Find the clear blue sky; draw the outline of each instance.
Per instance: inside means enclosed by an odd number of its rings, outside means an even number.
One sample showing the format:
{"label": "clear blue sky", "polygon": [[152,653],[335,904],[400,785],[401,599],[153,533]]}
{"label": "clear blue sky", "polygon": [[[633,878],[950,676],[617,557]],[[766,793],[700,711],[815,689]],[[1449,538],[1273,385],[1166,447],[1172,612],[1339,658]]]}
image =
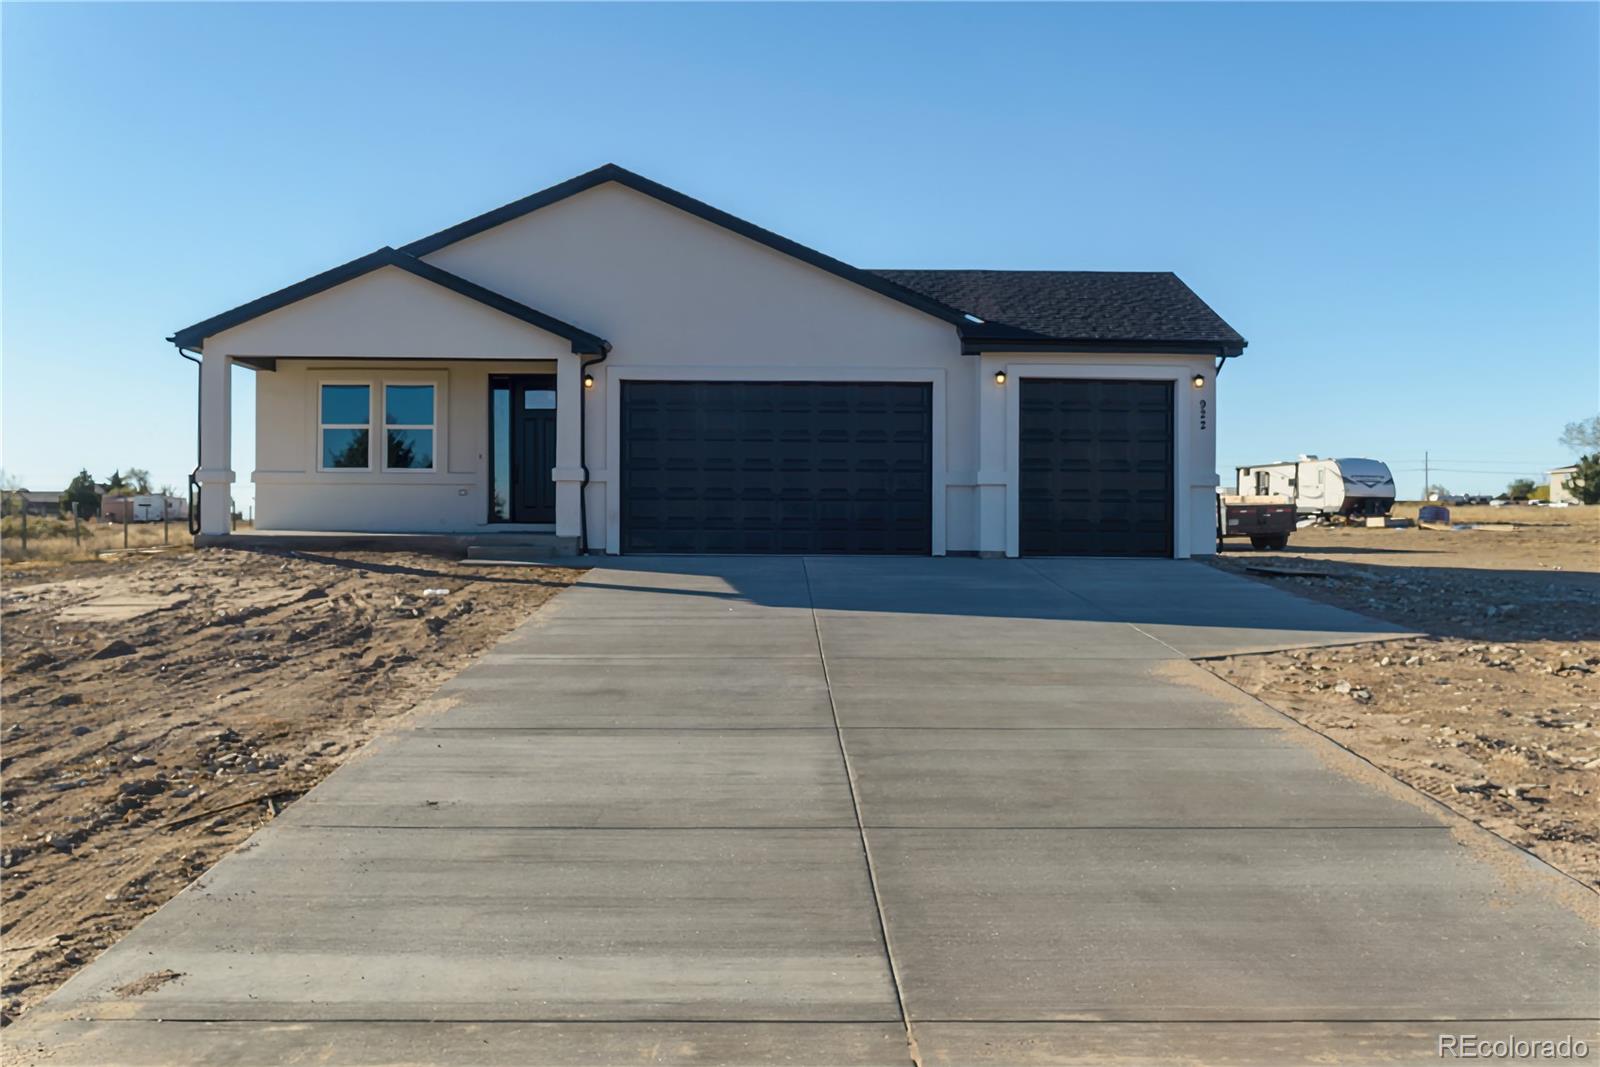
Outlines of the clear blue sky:
{"label": "clear blue sky", "polygon": [[[1454,490],[1499,490],[1509,477],[1569,460],[1555,442],[1562,425],[1600,409],[1599,8],[1591,4],[651,6],[3,4],[3,466],[33,488],[60,488],[81,465],[100,475],[131,464],[178,485],[194,463],[194,370],[162,339],[173,330],[388,243],[397,245],[610,160],[860,266],[1175,270],[1251,340],[1220,378],[1220,468],[1309,452],[1384,458],[1414,495],[1427,449]],[[248,372],[241,372],[234,461],[246,501],[253,458]]]}

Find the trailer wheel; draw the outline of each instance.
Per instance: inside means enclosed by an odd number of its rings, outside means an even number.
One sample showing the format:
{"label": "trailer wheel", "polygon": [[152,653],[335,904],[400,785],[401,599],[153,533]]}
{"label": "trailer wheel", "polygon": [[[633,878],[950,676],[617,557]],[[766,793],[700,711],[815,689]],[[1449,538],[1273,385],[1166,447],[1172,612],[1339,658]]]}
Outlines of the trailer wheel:
{"label": "trailer wheel", "polygon": [[1288,541],[1288,536],[1282,534],[1267,536],[1251,536],[1251,545],[1257,550],[1273,550],[1286,548]]}

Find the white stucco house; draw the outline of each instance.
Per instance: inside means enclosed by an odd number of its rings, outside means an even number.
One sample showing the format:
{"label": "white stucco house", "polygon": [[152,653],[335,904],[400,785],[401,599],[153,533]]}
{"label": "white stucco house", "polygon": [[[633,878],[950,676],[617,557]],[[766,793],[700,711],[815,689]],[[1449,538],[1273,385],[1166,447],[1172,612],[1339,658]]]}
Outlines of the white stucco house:
{"label": "white stucco house", "polygon": [[1577,464],[1572,464],[1552,469],[1546,472],[1549,486],[1548,499],[1550,503],[1565,503],[1572,504],[1578,502],[1578,498],[1569,486],[1568,481],[1577,471]]}
{"label": "white stucco house", "polygon": [[868,270],[848,265],[611,164],[407,245],[384,249],[176,332],[169,340],[200,363],[200,542],[229,537],[231,367],[256,371],[256,531],[547,537],[553,547],[615,553],[823,553],[1191,556],[1214,551],[1216,373],[1246,342],[1171,272]]}

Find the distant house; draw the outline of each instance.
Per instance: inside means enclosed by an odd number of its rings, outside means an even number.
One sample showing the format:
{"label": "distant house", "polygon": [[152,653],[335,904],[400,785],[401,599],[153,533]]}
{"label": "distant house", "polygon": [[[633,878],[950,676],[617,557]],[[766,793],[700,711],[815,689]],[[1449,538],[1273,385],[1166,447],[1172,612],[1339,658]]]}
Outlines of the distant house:
{"label": "distant house", "polygon": [[1547,471],[1550,486],[1549,499],[1551,503],[1565,502],[1570,503],[1578,503],[1578,499],[1569,487],[1567,481],[1577,470],[1577,465],[1568,465]]}
{"label": "distant house", "polygon": [[60,515],[62,492],[34,491],[20,489],[7,493],[5,510],[8,515],[24,512],[29,515],[54,517]]}

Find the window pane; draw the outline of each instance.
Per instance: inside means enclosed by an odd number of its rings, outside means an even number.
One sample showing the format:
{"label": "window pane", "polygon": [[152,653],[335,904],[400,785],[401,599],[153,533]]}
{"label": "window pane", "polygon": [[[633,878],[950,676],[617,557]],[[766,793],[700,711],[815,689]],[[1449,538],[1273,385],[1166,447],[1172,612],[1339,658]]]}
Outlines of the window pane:
{"label": "window pane", "polygon": [[370,432],[365,429],[323,429],[322,434],[323,468],[366,468],[369,464],[368,444]]}
{"label": "window pane", "polygon": [[404,430],[388,429],[387,434],[387,466],[392,469],[430,469],[433,465],[433,430]]}
{"label": "window pane", "polygon": [[434,387],[430,385],[385,385],[385,417],[387,425],[433,425]]}
{"label": "window pane", "polygon": [[510,389],[505,386],[496,385],[491,392],[491,427],[493,456],[491,510],[492,516],[499,521],[511,521],[511,492],[510,459],[511,444],[510,423],[511,408]]}
{"label": "window pane", "polygon": [[537,390],[529,389],[524,392],[524,410],[549,410],[556,408],[556,394],[554,390]]}
{"label": "window pane", "polygon": [[369,387],[365,385],[322,385],[322,424],[367,424],[369,420]]}

